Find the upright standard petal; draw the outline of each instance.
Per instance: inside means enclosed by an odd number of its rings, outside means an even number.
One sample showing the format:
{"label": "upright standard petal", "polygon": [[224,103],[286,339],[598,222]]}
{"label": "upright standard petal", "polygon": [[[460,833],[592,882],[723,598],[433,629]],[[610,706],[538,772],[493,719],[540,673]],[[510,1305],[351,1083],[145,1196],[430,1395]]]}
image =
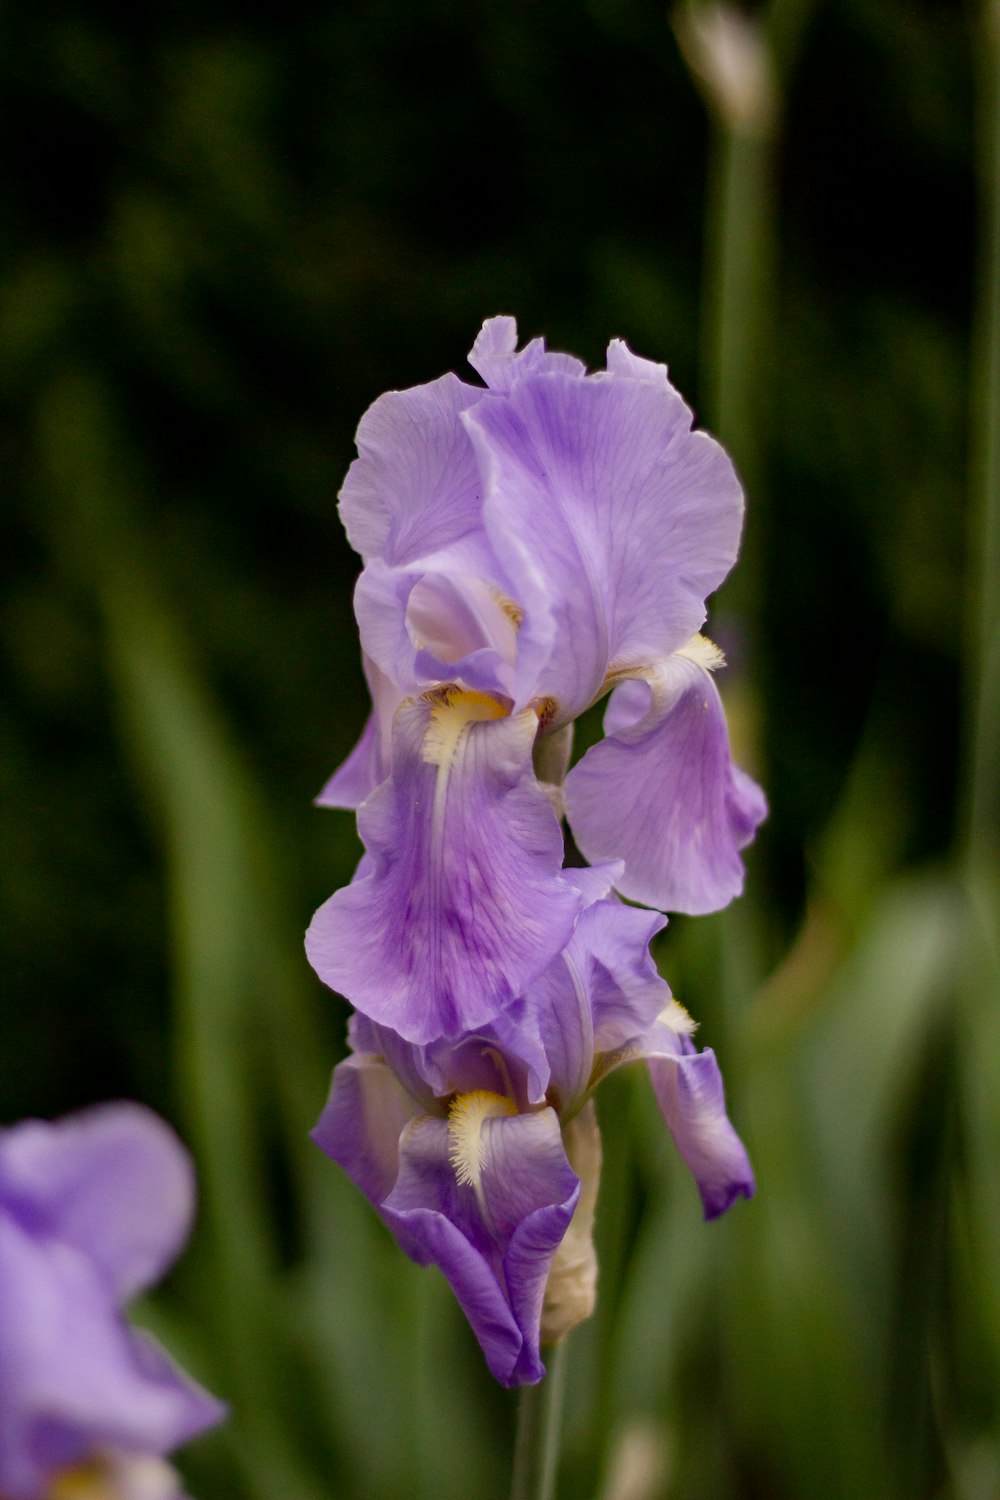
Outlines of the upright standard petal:
{"label": "upright standard petal", "polygon": [[124,1301],[154,1283],[176,1256],[189,1234],[194,1204],[194,1179],[189,1157],[177,1137],[159,1117],[138,1104],[122,1103],[100,1106],[57,1121],[27,1120],[0,1133],[0,1200],[5,1210],[30,1226],[32,1232],[54,1238],[82,1253],[105,1279],[111,1297]]}
{"label": "upright standard petal", "polygon": [[767,811],[763,792],[731,760],[724,710],[709,669],[712,647],[698,638],[687,653],[674,654],[644,683],[626,683],[613,694],[606,719],[607,737],[589,750],[568,775],[564,791],[567,816],[580,849],[590,860],[623,859],[626,869],[616,884],[624,896],[665,910],[702,914],[722,908],[742,891],[744,871],[739,851],[749,843]]}
{"label": "upright standard petal", "polygon": [[469,355],[469,362],[494,392],[507,393],[515,382],[528,374],[559,372],[581,377],[585,374],[585,365],[574,356],[548,351],[542,338],[533,339],[522,351],[517,351],[517,328],[515,318],[508,316],[499,316],[485,321]]}
{"label": "upright standard petal", "polygon": [[459,540],[479,524],[481,488],[473,452],[459,420],[461,412],[481,398],[483,392],[449,375],[403,392],[389,392],[377,399],[362,419],[357,432],[358,457],[351,466],[340,494],[340,513],[351,544],[366,561],[376,556],[397,567]]}
{"label": "upright standard petal", "polygon": [[499,588],[453,565],[452,557],[442,556],[412,569],[391,568],[377,559],[366,565],[355,591],[355,608],[365,654],[401,693],[413,693],[442,682],[457,681],[470,690],[511,697],[520,611]]}
{"label": "upright standard petal", "polygon": [[319,976],[368,1016],[417,1044],[456,1036],[488,1023],[505,1004],[519,996],[567,941],[580,903],[579,892],[561,878],[562,838],[551,804],[533,777],[531,754],[538,720],[531,710],[506,718],[501,704],[482,695],[449,689],[399,708],[394,729],[391,776],[359,810],[359,830],[369,855],[366,871],[319,908],[307,935],[307,953]]}
{"label": "upright standard petal", "polygon": [[648,1033],[643,1045],[658,1103],[679,1151],[696,1180],[706,1219],[714,1219],[729,1209],[738,1197],[752,1198],[755,1190],[754,1176],[747,1154],[726,1113],[722,1076],[711,1048],[697,1053],[688,1038],[679,1038],[663,1026]]}
{"label": "upright standard petal", "polygon": [[636,379],[650,380],[661,386],[669,386],[668,370],[665,364],[649,360],[633,353],[624,340],[614,339],[609,343],[606,359],[607,374]]}
{"label": "upright standard petal", "polygon": [[691,431],[691,413],[671,386],[656,380],[547,374],[520,379],[505,398],[490,396],[463,413],[485,479],[484,523],[491,545],[526,612],[525,628],[529,638],[537,627],[534,614],[549,611],[555,642],[533,690],[558,702],[557,722],[575,717],[602,692],[607,674],[658,661],[680,647],[703,624],[705,598],[723,579],[737,556],[744,499],[731,464],[721,447],[704,433]]}

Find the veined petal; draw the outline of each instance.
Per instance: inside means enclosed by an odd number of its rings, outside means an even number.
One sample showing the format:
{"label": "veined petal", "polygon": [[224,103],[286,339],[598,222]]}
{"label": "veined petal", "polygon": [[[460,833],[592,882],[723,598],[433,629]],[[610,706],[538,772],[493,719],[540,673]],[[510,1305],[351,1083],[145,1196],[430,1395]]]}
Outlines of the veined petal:
{"label": "veined petal", "polygon": [[392,721],[403,695],[367,654],[363,653],[362,664],[373,702],[373,708],[359,741],[348,757],[326,783],[316,798],[316,805],[333,808],[356,809],[389,773]]}
{"label": "veined petal", "polygon": [[747,1154],[726,1113],[723,1081],[712,1049],[696,1052],[688,1039],[676,1037],[663,1026],[652,1031],[643,1043],[657,1100],[679,1151],[696,1180],[706,1219],[713,1219],[727,1210],[739,1196],[751,1198],[755,1190],[754,1176]]}
{"label": "veined petal", "polygon": [[669,386],[667,366],[634,354],[623,339],[614,339],[609,343],[606,359],[606,368],[609,375],[652,381],[661,386]]}
{"label": "veined petal", "polygon": [[476,578],[427,573],[413,586],[407,604],[407,625],[413,644],[446,666],[454,666],[470,655],[485,648],[491,648],[503,663],[512,667],[516,658],[517,630],[520,620],[520,610],[496,589]]}
{"label": "veined petal", "polygon": [[572,883],[581,893],[583,908],[589,907],[595,902],[608,897],[612,889],[617,886],[624,869],[622,861],[610,861],[602,863],[579,867],[569,867],[564,870],[564,879]]}
{"label": "veined petal", "polygon": [[170,1128],[152,1112],[136,1104],[120,1103],[97,1107],[54,1122],[28,1120],[0,1133],[0,1195],[5,1206],[36,1231],[53,1237],[84,1255],[105,1279],[110,1294],[119,1304],[152,1284],[177,1255],[189,1232],[194,1206],[194,1177],[188,1154]]}
{"label": "veined petal", "polygon": [[495,585],[455,567],[450,557],[440,555],[423,568],[397,569],[375,558],[362,572],[355,591],[355,607],[364,651],[402,694],[419,692],[428,686],[455,681],[472,690],[512,698],[520,609]]}
{"label": "veined petal", "polygon": [[537,721],[532,710],[507,718],[495,701],[453,689],[399,708],[394,729],[391,776],[359,810],[359,830],[371,860],[365,874],[337,893],[317,912],[307,936],[307,952],[318,975],[368,1016],[417,1044],[455,1036],[488,1023],[504,1005],[518,997],[568,939],[580,901],[579,892],[560,878],[563,839],[551,805],[533,777],[531,756]]}
{"label": "veined petal", "polygon": [[528,374],[556,371],[581,377],[585,374],[585,365],[573,356],[547,350],[544,339],[533,339],[522,351],[517,352],[517,327],[515,319],[509,316],[499,316],[485,321],[469,356],[469,362],[492,390],[502,393],[509,391],[514,382]]}
{"label": "veined petal", "polygon": [[354,748],[324,785],[315,798],[316,805],[329,808],[354,810],[381,781],[379,761],[378,728],[374,712],[368,716],[361,736]]}
{"label": "veined petal", "polygon": [[651,939],[667,924],[661,913],[642,910],[614,900],[604,900],[589,908],[581,917],[567,950],[586,973],[593,1017],[595,1050],[611,1051],[650,1026],[671,1002],[670,988],[657,969],[650,952]]}
{"label": "veined petal", "polygon": [[718,586],[737,557],[744,499],[731,464],[721,447],[705,433],[691,431],[691,413],[668,383],[616,375],[583,379],[552,372],[518,379],[506,397],[488,396],[461,415],[475,446],[485,485],[483,521],[493,549],[525,610],[526,638],[540,628],[536,617],[549,611],[556,640],[539,671],[534,691],[558,701],[561,720],[575,717],[600,694],[609,665],[659,659],[678,649],[703,624],[705,597]]}
{"label": "veined petal", "polygon": [[430,383],[379,397],[362,418],[357,435],[359,456],[351,466],[340,494],[340,513],[352,547],[367,561],[376,556],[397,567],[457,541],[479,525],[481,487],[472,450],[459,419],[460,413],[481,398],[483,393],[449,374]]}
{"label": "veined petal", "polygon": [[401,697],[415,693],[419,687],[414,669],[415,648],[407,627],[407,609],[410,592],[421,577],[420,571],[392,567],[376,557],[366,565],[359,577],[355,588],[354,605],[363,651],[387,681],[391,682]]}
{"label": "veined petal", "polygon": [[413,1122],[400,1142],[400,1177],[382,1209],[387,1224],[419,1247],[414,1259],[438,1265],[448,1279],[480,1343],[492,1373],[505,1386],[536,1382],[545,1373],[539,1357],[539,1324],[546,1279],[553,1256],[571,1220],[580,1189],[563,1149],[558,1120],[550,1108],[529,1115],[483,1114],[476,1144],[475,1181],[460,1181],[454,1164],[453,1139],[447,1122],[424,1117]]}
{"label": "veined petal", "polygon": [[527,992],[527,1006],[536,1023],[549,1064],[552,1082],[561,1112],[575,1113],[589,1093],[596,1054],[614,1051],[647,1030],[670,1002],[670,989],[658,973],[649,952],[649,941],[666,924],[662,915],[627,906],[616,900],[598,900],[582,911],[568,945]]}
{"label": "veined petal", "polygon": [[742,891],[744,872],[739,850],[749,843],[767,811],[763,794],[752,780],[732,764],[723,707],[712,677],[696,654],[675,654],[662,664],[649,684],[626,683],[613,694],[606,722],[613,732],[587,752],[566,778],[565,797],[568,819],[580,848],[590,860],[621,858],[626,863],[618,888],[626,897],[666,910],[702,914],[722,908]]}
{"label": "veined petal", "polygon": [[419,1104],[406,1090],[384,1058],[363,1052],[350,1055],[334,1068],[329,1097],[311,1136],[320,1149],[339,1165],[377,1208],[388,1195],[398,1175],[400,1133],[419,1110]]}

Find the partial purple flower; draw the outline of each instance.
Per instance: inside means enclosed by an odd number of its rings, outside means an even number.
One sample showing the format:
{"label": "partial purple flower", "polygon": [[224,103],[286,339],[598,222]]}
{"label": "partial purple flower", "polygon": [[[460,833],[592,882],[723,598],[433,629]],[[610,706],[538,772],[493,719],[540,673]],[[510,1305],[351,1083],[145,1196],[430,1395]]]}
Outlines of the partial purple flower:
{"label": "partial purple flower", "polygon": [[715,1217],[755,1187],[747,1156],[725,1113],[721,1079],[711,1050],[698,1054],[690,1038],[691,1022],[656,971],[647,947],[664,918],[606,897],[615,869],[565,872],[585,906],[568,943],[534,983],[495,1019],[456,1041],[416,1045],[360,1014],[352,1017],[350,1056],[334,1070],[331,1095],[313,1137],[368,1196],[406,1253],[420,1264],[436,1263],[448,1279],[499,1382],[508,1386],[535,1382],[543,1373],[539,1343],[560,1336],[592,1311],[596,1271],[591,1234],[601,1150],[589,1098],[599,1081],[621,1063],[647,1058],[659,1104],[681,1154],[694,1174],[707,1218]]}
{"label": "partial purple flower", "polygon": [[[736,560],[744,500],[730,461],[712,437],[692,430],[692,414],[669,383],[665,367],[636,357],[618,340],[609,345],[606,371],[589,376],[578,361],[534,341],[518,352],[515,320],[504,317],[486,322],[470,357],[487,390],[451,377],[379,398],[359,424],[357,457],[340,492],[343,524],[365,563],[355,600],[374,712],[360,744],[319,797],[327,805],[361,807],[359,830],[376,863],[316,915],[309,954],[322,979],[414,1042],[494,1016],[563,949],[572,913],[550,857],[564,808],[579,846],[590,860],[620,860],[619,891],[661,910],[707,912],[725,905],[743,888],[741,853],[767,810],[761,792],[731,761],[723,711],[712,677],[722,655],[699,636],[707,599]],[[586,753],[547,806],[531,796],[532,774],[566,757],[573,720],[610,691],[605,739]],[[403,861],[423,893],[415,908],[391,898],[383,835],[417,793],[414,770],[419,760],[437,768],[415,815],[407,820]],[[496,824],[480,817],[516,740],[519,809],[496,848],[502,886],[481,882],[483,830],[492,841]],[[457,994],[452,956],[457,940],[471,939],[477,999],[471,1010]],[[446,902],[466,881],[475,898],[459,924],[443,909],[414,935],[415,912],[430,915],[438,890]],[[506,897],[513,881],[532,891],[530,934]],[[425,1013],[418,1024],[412,992],[417,948]],[[343,952],[347,914],[365,968]],[[385,998],[378,1012],[370,1009],[376,983]],[[423,738],[414,738],[415,716],[423,715]]]}
{"label": "partial purple flower", "polygon": [[223,1418],[225,1408],[177,1369],[154,1341],[127,1325],[121,1311],[128,1300],[154,1283],[175,1257],[188,1235],[194,1204],[193,1172],[186,1152],[164,1122],[140,1106],[122,1103],[98,1107],[53,1123],[29,1120],[0,1132],[0,1495],[7,1500],[183,1500],[179,1478],[164,1459],[173,1449]]}

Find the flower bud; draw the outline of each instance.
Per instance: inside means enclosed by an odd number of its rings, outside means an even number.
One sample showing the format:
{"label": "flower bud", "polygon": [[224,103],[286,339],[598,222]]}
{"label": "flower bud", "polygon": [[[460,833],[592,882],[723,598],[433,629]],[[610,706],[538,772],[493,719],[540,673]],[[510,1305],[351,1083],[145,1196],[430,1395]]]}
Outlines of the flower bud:
{"label": "flower bud", "polygon": [[768,47],[759,25],[751,18],[727,4],[698,4],[680,13],[676,28],[681,49],[710,106],[717,111],[730,130],[749,135],[765,135],[774,119],[776,87]]}

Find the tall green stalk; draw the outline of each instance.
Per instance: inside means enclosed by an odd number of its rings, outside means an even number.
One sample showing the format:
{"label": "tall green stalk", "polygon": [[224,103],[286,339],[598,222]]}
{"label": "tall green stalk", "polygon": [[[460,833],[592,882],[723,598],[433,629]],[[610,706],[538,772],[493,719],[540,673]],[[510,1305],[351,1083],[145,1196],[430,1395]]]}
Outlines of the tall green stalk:
{"label": "tall green stalk", "polygon": [[520,1388],[511,1491],[511,1500],[552,1500],[556,1478],[565,1379],[566,1337],[549,1347],[547,1354],[547,1374],[539,1384]]}
{"label": "tall green stalk", "polygon": [[987,0],[982,27],[979,188],[981,235],[980,269],[973,376],[973,485],[968,565],[970,578],[972,648],[967,696],[967,788],[965,844],[970,877],[995,876],[1000,852],[1000,778],[997,774],[996,749],[1000,736],[1000,448],[1000,3]]}
{"label": "tall green stalk", "polygon": [[796,58],[815,0],[774,0],[753,20],[733,6],[708,4],[695,0],[678,13],[678,31],[685,55],[705,98],[712,126],[704,261],[702,363],[707,421],[733,456],[751,503],[740,563],[725,587],[728,606],[739,614],[752,640],[761,595],[759,525],[764,442],[770,418],[768,397],[772,384],[767,355],[772,314],[778,218],[774,166],[775,145],[780,131],[783,84]]}
{"label": "tall green stalk", "polygon": [[[1000,1139],[1000,1036],[996,1023],[996,999],[1000,976],[1000,811],[996,751],[1000,727],[1000,604],[996,592],[1000,573],[1000,2],[985,0],[979,54],[979,166],[980,277],[977,302],[972,381],[972,480],[967,567],[969,605],[965,713],[964,817],[960,828],[959,864],[969,905],[962,945],[963,976],[960,1038],[963,1044],[963,1085],[960,1099],[967,1167],[956,1214],[962,1230],[967,1215],[974,1287],[971,1335],[978,1355],[984,1333],[992,1356],[994,1380],[1000,1373],[1000,1292],[995,1271],[1000,1255],[1000,1196],[996,1168]],[[993,1408],[991,1450],[996,1472],[1000,1473],[1000,1424]]]}

